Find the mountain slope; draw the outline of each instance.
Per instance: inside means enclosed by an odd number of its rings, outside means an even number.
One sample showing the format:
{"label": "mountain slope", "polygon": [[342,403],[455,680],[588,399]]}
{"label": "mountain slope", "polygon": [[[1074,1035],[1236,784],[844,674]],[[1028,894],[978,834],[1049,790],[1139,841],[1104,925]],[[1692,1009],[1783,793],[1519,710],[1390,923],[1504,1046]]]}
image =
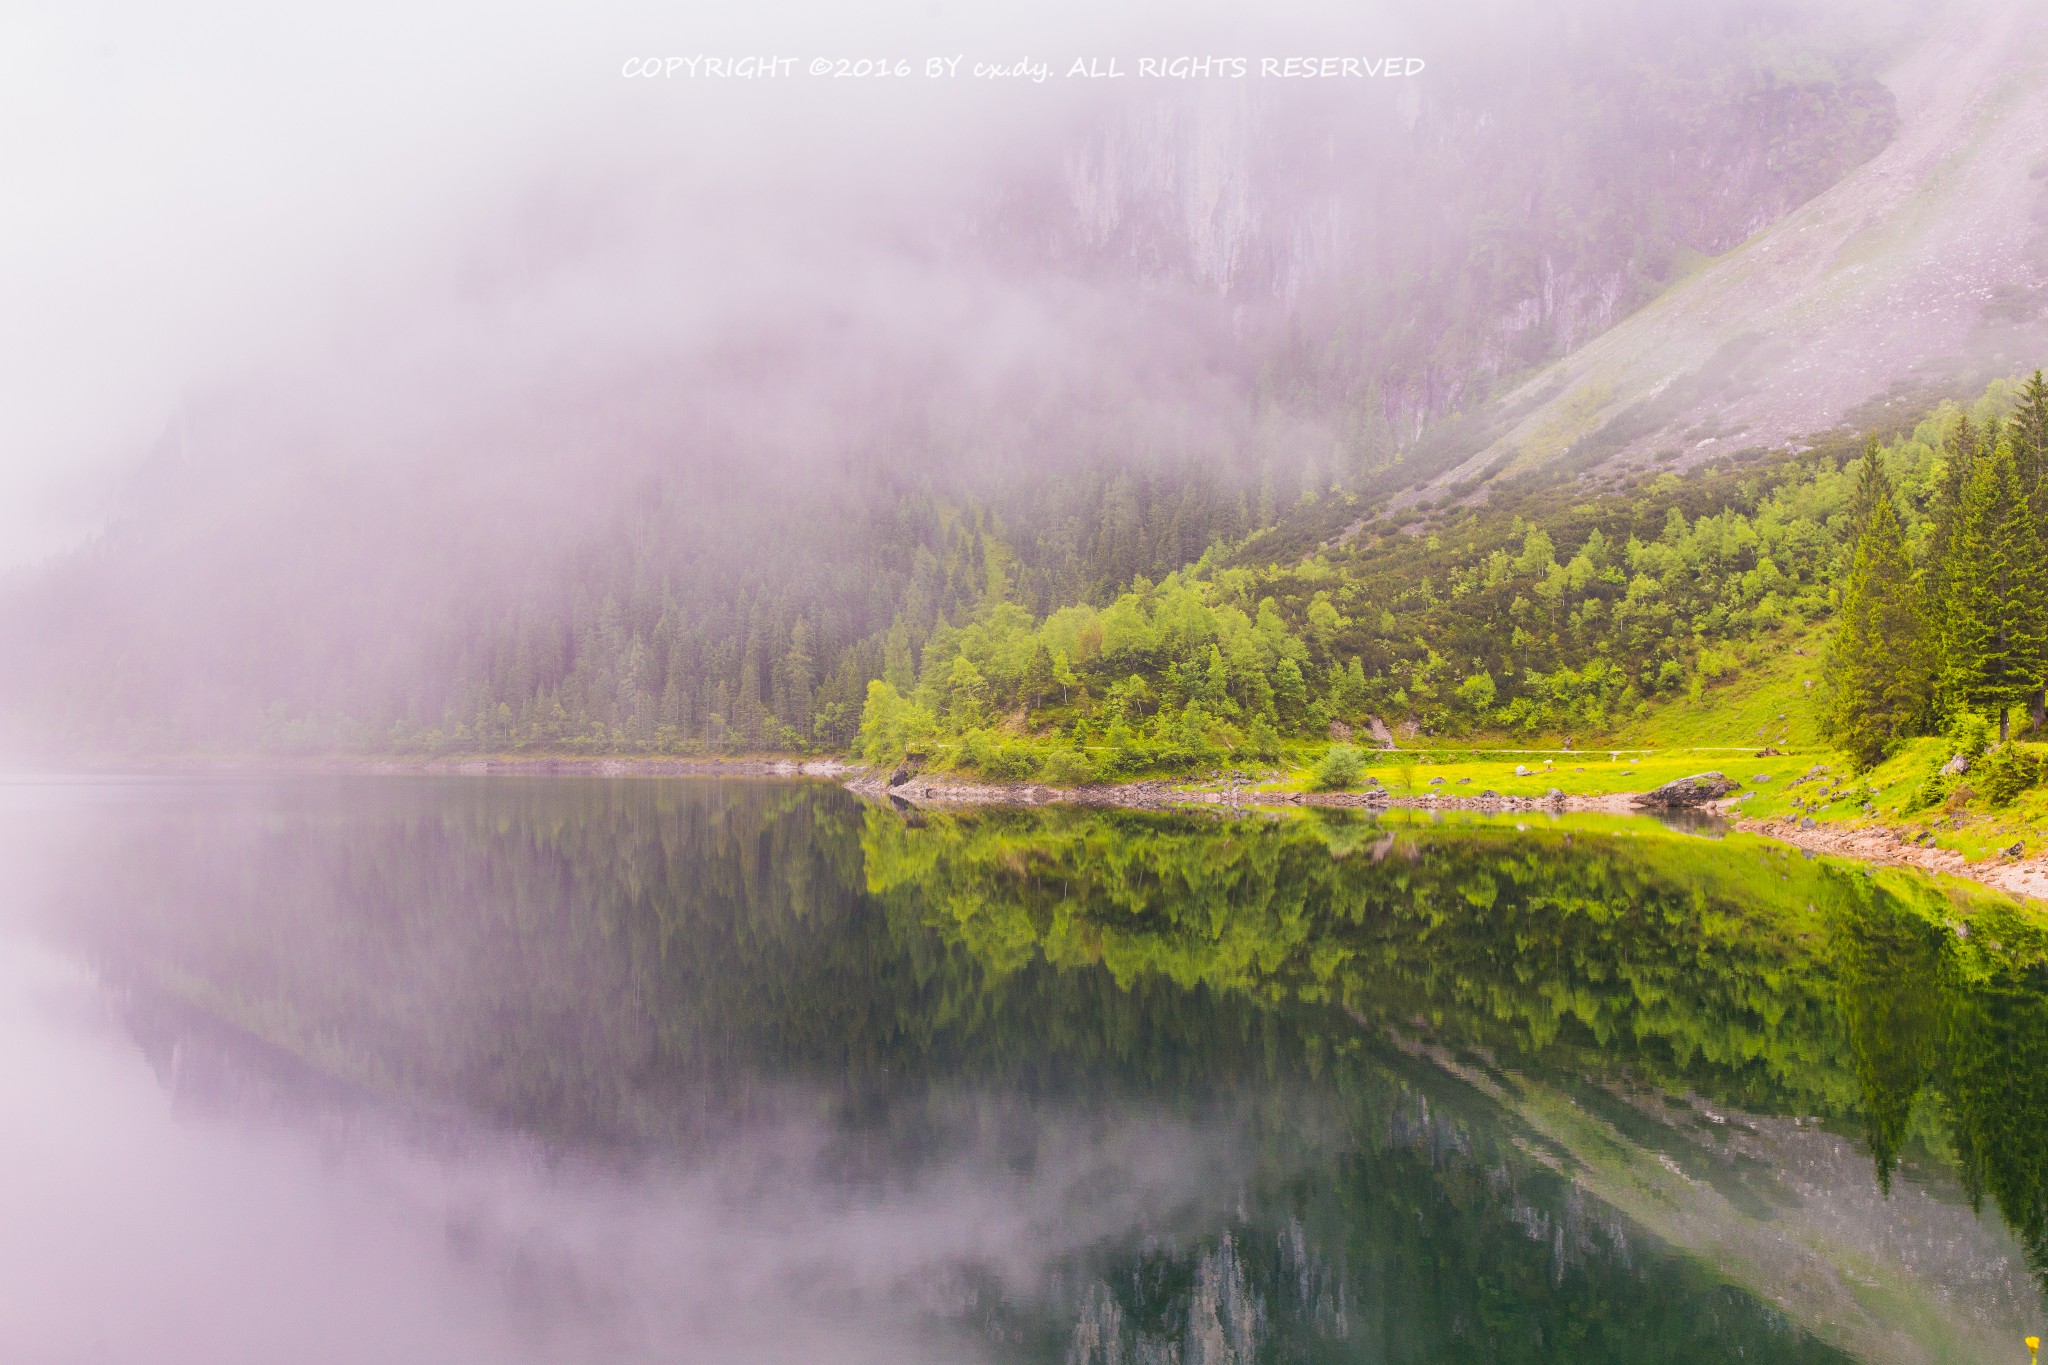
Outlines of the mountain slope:
{"label": "mountain slope", "polygon": [[1558,465],[1610,465],[1610,473],[1665,460],[1683,468],[1746,449],[1781,446],[1849,419],[1895,386],[1959,386],[2041,352],[2048,337],[2048,181],[2048,15],[2021,0],[1994,0],[1978,9],[1953,9],[1884,76],[1897,101],[1900,131],[1889,146],[1824,192],[1674,286],[1648,306],[1543,370],[1501,401],[1495,436],[1435,484]]}

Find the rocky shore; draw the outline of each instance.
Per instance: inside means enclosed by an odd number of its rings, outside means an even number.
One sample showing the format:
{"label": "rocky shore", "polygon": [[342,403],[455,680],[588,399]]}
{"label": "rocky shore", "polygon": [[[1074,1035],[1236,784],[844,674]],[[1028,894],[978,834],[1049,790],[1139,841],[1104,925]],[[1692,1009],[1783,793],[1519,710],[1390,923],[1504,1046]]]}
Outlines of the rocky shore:
{"label": "rocky shore", "polygon": [[1987,858],[1972,863],[1955,851],[1910,842],[1901,832],[1880,826],[1851,826],[1801,822],[1788,819],[1751,820],[1723,811],[1732,828],[1771,838],[1812,852],[1964,878],[2009,894],[2048,901],[2048,854],[2029,858]]}
{"label": "rocky shore", "polygon": [[1151,810],[1204,806],[1243,810],[1309,807],[1497,813],[1578,813],[1643,814],[1650,810],[1692,807],[1726,820],[1728,826],[1819,853],[1964,878],[2009,894],[2048,901],[2048,858],[1968,861],[1954,851],[1919,845],[1888,829],[1745,819],[1734,813],[1732,800],[1670,802],[1650,799],[1655,793],[1612,793],[1593,796],[1398,795],[1381,788],[1340,792],[1278,792],[1229,782],[1200,784],[1160,780],[1066,788],[1030,783],[975,783],[939,775],[856,771],[843,785],[861,796],[916,807],[995,805],[1035,806],[1058,805]]}
{"label": "rocky shore", "polygon": [[1335,792],[1282,792],[1229,783],[1190,784],[1165,779],[1067,788],[1031,783],[1003,784],[976,783],[929,775],[863,773],[843,785],[860,795],[918,806],[975,805],[1073,805],[1102,808],[1157,809],[1190,806],[1212,806],[1241,809],[1313,806],[1330,808],[1452,810],[1487,812],[1584,812],[1629,813],[1632,794],[1524,797],[1485,793],[1474,795],[1398,795],[1381,788]]}

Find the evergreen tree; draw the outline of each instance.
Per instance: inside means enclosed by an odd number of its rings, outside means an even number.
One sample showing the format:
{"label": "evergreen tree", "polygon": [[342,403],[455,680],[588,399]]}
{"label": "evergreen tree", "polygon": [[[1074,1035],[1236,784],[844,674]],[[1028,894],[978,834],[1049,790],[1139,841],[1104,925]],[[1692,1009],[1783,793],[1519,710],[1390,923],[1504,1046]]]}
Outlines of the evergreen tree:
{"label": "evergreen tree", "polygon": [[1955,652],[1951,614],[1955,596],[1951,579],[1954,546],[1965,493],[1977,459],[1978,433],[1966,414],[1961,415],[1949,436],[1931,510],[1932,526],[1923,575],[1922,594],[1930,609],[1930,632],[1935,654],[1940,663],[1937,676],[1938,702],[1944,712],[1960,711],[1967,703],[1950,694],[1949,681],[1953,673],[1946,663]]}
{"label": "evergreen tree", "polygon": [[1025,671],[1023,689],[1027,703],[1032,709],[1042,705],[1060,685],[1052,655],[1046,644],[1041,640],[1034,651]]}
{"label": "evergreen tree", "polygon": [[2023,490],[2031,496],[2037,493],[2048,474],[2048,383],[2044,383],[2043,372],[2037,369],[2023,387],[2011,421],[2011,434]]}
{"label": "evergreen tree", "polygon": [[2030,500],[2021,492],[2017,465],[2009,442],[2002,442],[1973,468],[1948,549],[1943,670],[1944,688],[1951,698],[1973,708],[1994,709],[1999,713],[2001,742],[2009,735],[2009,707],[2029,703],[2048,670],[2048,568],[2044,563]]}
{"label": "evergreen tree", "polygon": [[736,714],[729,719],[743,748],[752,749],[760,747],[763,737],[761,724],[764,710],[761,697],[759,634],[749,633],[741,658]]}
{"label": "evergreen tree", "polygon": [[1873,766],[1924,723],[1930,698],[1932,672],[1919,589],[1914,580],[1889,476],[1874,444],[1865,457],[1854,504],[1866,509],[1853,543],[1835,637],[1827,665],[1828,685],[1822,719],[1824,730],[1863,767]]}
{"label": "evergreen tree", "polygon": [[1893,492],[1889,477],[1882,467],[1881,446],[1876,434],[1867,437],[1862,457],[1860,472],[1848,511],[1851,540],[1844,546],[1848,556],[1852,556],[1877,502],[1891,497]]}
{"label": "evergreen tree", "polygon": [[780,713],[783,720],[801,730],[808,730],[813,707],[816,669],[813,652],[813,633],[807,621],[800,616],[791,629],[790,646],[782,662],[786,711]]}

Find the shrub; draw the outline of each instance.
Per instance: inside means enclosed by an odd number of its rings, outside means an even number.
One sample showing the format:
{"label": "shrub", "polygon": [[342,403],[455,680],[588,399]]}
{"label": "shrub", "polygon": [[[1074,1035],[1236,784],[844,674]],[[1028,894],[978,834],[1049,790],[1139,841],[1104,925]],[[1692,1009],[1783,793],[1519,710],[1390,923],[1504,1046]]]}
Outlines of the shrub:
{"label": "shrub", "polygon": [[1366,766],[1364,756],[1357,747],[1349,744],[1337,744],[1330,747],[1319,761],[1313,772],[1313,784],[1317,790],[1340,790],[1354,785],[1362,775]]}
{"label": "shrub", "polygon": [[1953,718],[1945,731],[1953,752],[1974,763],[1990,744],[1991,726],[1985,717],[1974,712],[1963,712]]}
{"label": "shrub", "polygon": [[1057,786],[1066,787],[1080,786],[1095,781],[1097,776],[1095,765],[1088,755],[1080,749],[1063,747],[1055,749],[1043,759],[1040,769],[1042,780]]}
{"label": "shrub", "polygon": [[1994,808],[2006,806],[2042,780],[2042,763],[2040,757],[2015,743],[2007,743],[1991,751],[1983,760],[1973,775],[1978,777],[1986,800]]}
{"label": "shrub", "polygon": [[968,731],[963,741],[964,756],[968,765],[995,781],[1018,781],[1028,776],[1033,765],[1028,751],[1005,743],[1001,738],[978,729]]}
{"label": "shrub", "polygon": [[1262,715],[1253,717],[1246,731],[1246,746],[1251,756],[1264,761],[1277,760],[1280,752],[1280,737],[1273,723]]}
{"label": "shrub", "polygon": [[1958,779],[1937,770],[1930,773],[1907,802],[1904,808],[1905,813],[1913,813],[1942,803]]}

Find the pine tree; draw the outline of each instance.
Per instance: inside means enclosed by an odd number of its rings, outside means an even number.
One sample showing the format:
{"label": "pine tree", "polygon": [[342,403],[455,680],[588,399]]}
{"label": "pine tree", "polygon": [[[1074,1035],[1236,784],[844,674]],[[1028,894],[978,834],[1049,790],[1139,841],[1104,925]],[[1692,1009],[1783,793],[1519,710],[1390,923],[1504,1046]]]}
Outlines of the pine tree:
{"label": "pine tree", "polygon": [[1978,433],[1966,414],[1961,414],[1948,439],[1931,515],[1931,537],[1923,572],[1922,595],[1930,610],[1930,638],[1939,666],[1937,670],[1938,705],[1945,714],[1962,709],[1967,704],[1950,692],[1950,679],[1955,675],[1948,662],[1956,650],[1952,628],[1955,596],[1952,574],[1954,546],[1964,498],[1978,456]]}
{"label": "pine tree", "polygon": [[1919,588],[1913,577],[1891,483],[1874,442],[1865,459],[1854,502],[1866,510],[1854,538],[1835,639],[1827,664],[1827,687],[1823,729],[1865,769],[1881,761],[1901,739],[1922,727],[1929,708],[1932,672]]}
{"label": "pine tree", "polygon": [[1053,657],[1046,644],[1041,639],[1027,664],[1023,682],[1024,700],[1028,707],[1035,709],[1041,706],[1059,685]]}
{"label": "pine tree", "polygon": [[1892,489],[1888,476],[1882,468],[1881,446],[1876,435],[1872,433],[1866,440],[1858,482],[1852,494],[1849,515],[1851,538],[1846,548],[1852,556],[1855,545],[1867,525],[1877,500],[1891,497]]}
{"label": "pine tree", "polygon": [[2043,372],[2037,369],[2022,389],[2018,403],[2012,415],[2011,434],[2023,489],[2029,496],[2035,495],[2048,475],[2048,383],[2044,383]]}
{"label": "pine tree", "polygon": [[2009,707],[2029,703],[2048,670],[2048,566],[2044,564],[2030,500],[2021,493],[2017,464],[2009,441],[2001,443],[1972,470],[1948,550],[1943,671],[1945,692],[1962,705],[1999,712],[2001,742],[2009,735]]}
{"label": "pine tree", "polygon": [[737,700],[731,722],[743,747],[750,749],[759,748],[763,740],[762,725],[764,710],[761,694],[759,633],[749,632],[743,651],[739,672]]}
{"label": "pine tree", "polygon": [[784,722],[806,733],[810,730],[816,674],[813,648],[814,638],[809,622],[800,616],[791,627],[789,648],[782,661],[784,704],[787,709],[779,713]]}

